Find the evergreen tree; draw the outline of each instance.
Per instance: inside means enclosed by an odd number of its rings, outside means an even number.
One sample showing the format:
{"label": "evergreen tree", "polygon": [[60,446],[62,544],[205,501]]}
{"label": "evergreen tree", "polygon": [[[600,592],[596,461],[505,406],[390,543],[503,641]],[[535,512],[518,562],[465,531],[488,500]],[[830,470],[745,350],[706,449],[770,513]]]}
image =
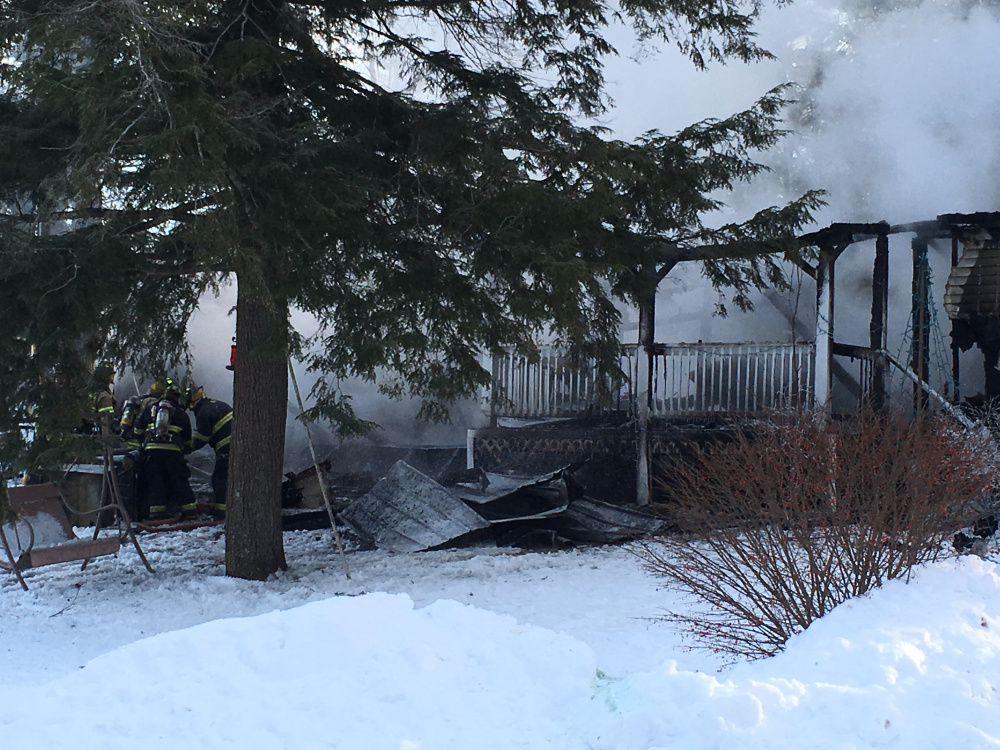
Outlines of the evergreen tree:
{"label": "evergreen tree", "polygon": [[[761,171],[752,154],[779,138],[780,89],[731,119],[702,122],[670,137],[655,133],[629,144],[578,122],[605,109],[601,59],[614,51],[605,37],[609,17],[624,19],[646,38],[676,42],[698,67],[711,58],[751,60],[767,56],[752,40],[758,2],[665,0],[472,2],[452,0],[364,0],[349,2],[270,0],[107,0],[0,0],[0,285],[11,313],[0,323],[0,346],[13,365],[0,379],[12,415],[40,420],[39,434],[56,435],[67,409],[51,409],[81,390],[87,359],[106,357],[151,374],[184,360],[184,329],[202,294],[233,275],[238,287],[234,420],[227,526],[227,573],[260,580],[285,564],[279,527],[288,354],[301,353],[320,374],[314,411],[347,435],[365,428],[337,384],[349,376],[378,381],[386,393],[421,397],[425,418],[445,419],[448,403],[489,382],[477,356],[511,346],[530,353],[543,329],[609,363],[616,359],[619,299],[638,301],[648,290],[651,271],[707,243],[739,250],[745,259],[713,260],[712,277],[738,286],[764,283],[777,267],[760,253],[794,249],[794,233],[817,203],[815,194],[761,213],[747,224],[712,229],[702,224],[720,191]],[[290,307],[311,313],[322,325],[314,341],[302,341],[287,327]],[[44,372],[59,363],[58,383]]]}

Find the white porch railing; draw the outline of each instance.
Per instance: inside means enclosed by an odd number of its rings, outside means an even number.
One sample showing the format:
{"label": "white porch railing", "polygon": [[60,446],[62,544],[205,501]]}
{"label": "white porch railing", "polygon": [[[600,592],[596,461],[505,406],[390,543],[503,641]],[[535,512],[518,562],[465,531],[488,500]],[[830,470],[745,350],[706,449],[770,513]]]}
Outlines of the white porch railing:
{"label": "white porch railing", "polygon": [[[550,347],[541,347],[538,359],[531,362],[525,357],[510,353],[493,355],[493,389],[490,405],[492,415],[500,417],[531,418],[577,417],[586,415],[629,411],[629,385],[614,386],[610,378],[600,376],[593,364],[574,365],[564,351]],[[635,372],[630,367],[628,354],[624,351],[619,363],[624,373]]]}
{"label": "white porch railing", "polygon": [[757,414],[780,409],[808,408],[812,405],[814,358],[812,342],[800,343],[683,344],[659,346],[653,361],[651,415],[656,416]]}
{"label": "white porch railing", "polygon": [[[653,360],[650,414],[655,417],[747,415],[779,409],[812,407],[814,367],[814,347],[811,341],[798,343],[684,344],[657,345]],[[637,368],[637,345],[623,345],[620,366],[626,380],[619,386],[599,375],[590,363],[576,368],[562,351],[543,346],[536,361],[510,354],[493,357],[494,387],[490,405],[493,416],[520,418],[552,418],[617,413],[634,413],[635,383]]]}

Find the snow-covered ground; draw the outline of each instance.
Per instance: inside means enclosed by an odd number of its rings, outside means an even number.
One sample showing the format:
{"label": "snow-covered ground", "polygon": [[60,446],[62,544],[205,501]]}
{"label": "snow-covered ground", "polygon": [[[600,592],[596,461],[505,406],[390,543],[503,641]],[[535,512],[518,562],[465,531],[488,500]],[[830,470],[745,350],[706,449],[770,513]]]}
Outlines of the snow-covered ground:
{"label": "snow-covered ground", "polygon": [[995,563],[970,556],[919,570],[909,585],[896,581],[869,597],[847,603],[791,641],[785,653],[768,660],[725,667],[709,653],[688,651],[679,633],[650,617],[682,603],[643,572],[628,550],[610,546],[539,554],[484,547],[404,555],[352,551],[348,581],[328,532],[289,532],[285,538],[290,570],[260,584],[223,576],[223,539],[219,528],[142,538],[156,575],[147,574],[132,549],[93,561],[84,573],[73,563],[30,571],[26,593],[9,573],[0,578],[0,744],[3,748],[338,748],[346,750],[508,749],[643,750],[658,748],[1000,748],[1000,572]]}

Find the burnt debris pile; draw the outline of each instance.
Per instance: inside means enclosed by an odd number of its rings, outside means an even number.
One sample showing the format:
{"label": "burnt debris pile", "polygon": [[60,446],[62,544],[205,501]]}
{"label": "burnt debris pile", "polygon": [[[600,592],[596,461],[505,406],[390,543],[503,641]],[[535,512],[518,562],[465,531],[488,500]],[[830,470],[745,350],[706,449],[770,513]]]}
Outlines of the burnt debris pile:
{"label": "burnt debris pile", "polygon": [[[663,520],[639,509],[592,499],[574,474],[587,466],[567,466],[530,476],[488,472],[481,469],[464,469],[464,449],[392,449],[374,452],[352,467],[338,457],[338,473],[323,467],[335,500],[333,509],[341,523],[346,524],[364,546],[396,552],[414,552],[492,540],[500,544],[533,548],[620,542],[654,533],[663,527]],[[320,528],[329,521],[319,501],[318,481],[313,470],[288,475],[286,494],[299,506],[284,509],[285,528]],[[387,456],[395,459],[387,468],[382,468]]]}

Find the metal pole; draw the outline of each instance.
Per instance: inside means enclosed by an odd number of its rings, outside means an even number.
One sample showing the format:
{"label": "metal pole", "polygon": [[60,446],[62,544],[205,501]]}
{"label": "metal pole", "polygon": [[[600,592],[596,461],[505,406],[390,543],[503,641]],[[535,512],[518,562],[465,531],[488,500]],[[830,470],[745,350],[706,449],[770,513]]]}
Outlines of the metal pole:
{"label": "metal pole", "polygon": [[[144,553],[137,539],[130,516],[123,503],[115,472],[114,457],[110,442],[110,428],[105,418],[101,420],[101,434],[103,453],[103,469],[101,505],[95,520],[95,527],[92,540],[97,540],[102,527],[102,517],[107,509],[111,508],[115,509],[119,526],[119,537],[121,537],[121,529],[123,525],[127,535],[147,571],[151,573],[155,572]],[[88,557],[81,563],[81,571],[85,570],[90,560]],[[105,504],[105,487],[109,492],[110,503]]]}
{"label": "metal pole", "polygon": [[331,524],[339,554],[342,560],[346,577],[351,578],[348,564],[334,516],[329,498],[325,480],[318,461],[309,425],[309,421],[306,416],[291,358],[288,358],[288,366],[300,414],[300,419],[305,428],[307,439],[325,507]]}

